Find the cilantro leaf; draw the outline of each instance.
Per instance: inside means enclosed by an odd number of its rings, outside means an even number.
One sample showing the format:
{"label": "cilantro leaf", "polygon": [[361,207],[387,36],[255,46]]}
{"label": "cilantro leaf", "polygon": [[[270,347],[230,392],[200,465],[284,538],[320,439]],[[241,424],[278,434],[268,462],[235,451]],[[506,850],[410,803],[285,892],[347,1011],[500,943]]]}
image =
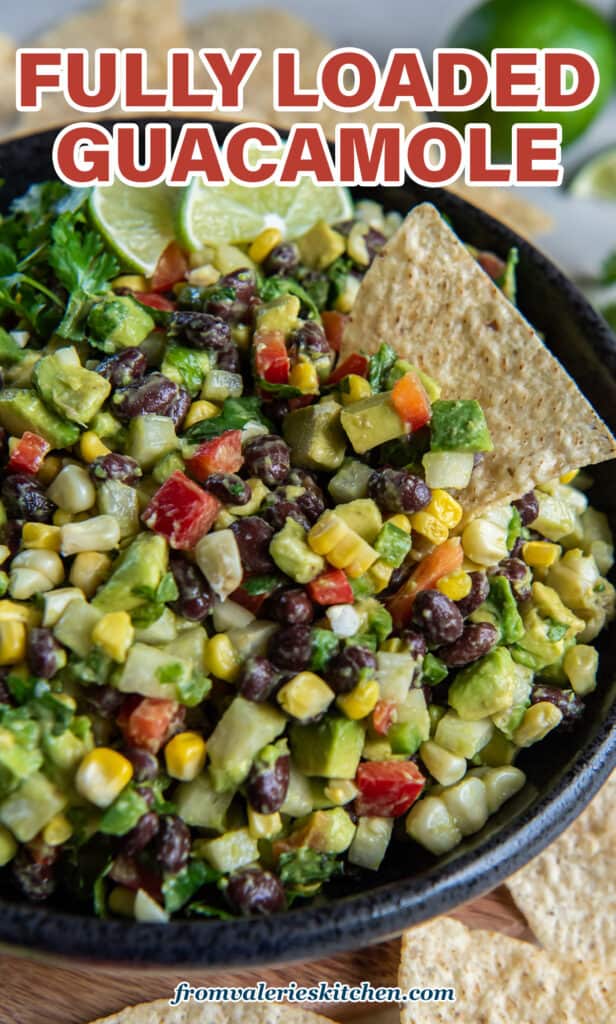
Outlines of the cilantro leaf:
{"label": "cilantro leaf", "polygon": [[259,286],[258,291],[259,297],[265,302],[270,302],[284,294],[292,294],[299,298],[302,305],[300,312],[303,318],[316,320],[320,322],[320,314],[316,304],[304,287],[291,277],[283,277],[273,276],[264,279]]}
{"label": "cilantro leaf", "polygon": [[302,886],[327,881],[333,876],[342,872],[342,864],[334,855],[321,853],[308,847],[301,847],[300,849],[282,854],[279,863],[279,873],[282,883],[286,886]]}
{"label": "cilantro leaf", "polygon": [[202,901],[198,901],[189,904],[187,908],[188,913],[207,918],[214,918],[222,920],[234,920],[234,915],[228,911],[221,908],[215,907]]}
{"label": "cilantro leaf", "polygon": [[279,384],[270,382],[262,378],[256,378],[255,385],[259,390],[273,395],[277,398],[284,399],[298,397],[302,396],[302,391],[298,388],[294,386],[286,384]]}
{"label": "cilantro leaf", "polygon": [[602,267],[600,280],[602,284],[611,284],[616,283],[616,250],[605,259]]}
{"label": "cilantro leaf", "polygon": [[90,228],[82,215],[67,213],[58,216],[51,230],[52,243],[48,257],[49,263],[55,272],[58,280],[70,294],[63,319],[57,329],[59,336],[79,341],[84,335],[80,326],[88,312],[92,298],[108,290],[110,280],[120,271],[116,257],[106,251],[102,236]]}
{"label": "cilantro leaf", "polygon": [[204,885],[217,882],[221,876],[217,871],[201,860],[192,860],[182,869],[174,875],[168,875],[162,885],[165,910],[171,914],[181,909]]}
{"label": "cilantro leaf", "polygon": [[255,575],[245,580],[242,585],[242,589],[248,594],[252,596],[256,596],[264,594],[270,594],[283,583],[282,577],[273,574],[269,575],[265,575]]}
{"label": "cilantro leaf", "polygon": [[373,392],[377,392],[382,389],[385,377],[396,361],[397,356],[394,350],[384,342],[370,359],[369,374],[368,379]]}
{"label": "cilantro leaf", "polygon": [[229,398],[224,401],[221,414],[211,419],[199,421],[187,430],[185,436],[191,441],[200,442],[218,436],[227,430],[236,429],[241,429],[249,422],[255,422],[260,423],[269,428],[271,424],[263,415],[261,409],[261,400],[257,397],[244,397],[242,398]]}
{"label": "cilantro leaf", "polygon": [[163,577],[157,588],[145,586],[140,586],[133,588],[133,593],[137,596],[144,598],[144,604],[136,608],[131,614],[133,624],[139,628],[146,628],[158,620],[165,610],[165,605],[178,599],[179,593],[172,573],[168,572]]}

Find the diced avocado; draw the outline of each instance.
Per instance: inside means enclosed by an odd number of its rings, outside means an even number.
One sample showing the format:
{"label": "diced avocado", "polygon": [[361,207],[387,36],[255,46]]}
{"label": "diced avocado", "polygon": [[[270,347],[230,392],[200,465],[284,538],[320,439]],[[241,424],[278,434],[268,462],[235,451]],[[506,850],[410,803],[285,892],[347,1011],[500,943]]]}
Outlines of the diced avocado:
{"label": "diced avocado", "polygon": [[227,814],[235,793],[234,789],[219,791],[214,788],[210,775],[207,771],[197,776],[193,781],[180,784],[173,795],[179,816],[190,826],[207,829],[219,833],[224,833],[226,826]]}
{"label": "diced avocado", "polygon": [[241,374],[214,368],[209,371],[205,377],[201,391],[201,398],[216,402],[223,402],[227,399],[241,397],[243,390],[243,379]]}
{"label": "diced avocado", "polygon": [[211,765],[211,774],[216,791],[222,791],[237,787],[247,777],[254,759],[262,748],[271,743],[284,731],[287,721],[285,715],[268,704],[255,703],[238,696],[231,703],[217,724],[208,742],[208,752]]}
{"label": "diced avocado", "polygon": [[514,662],[514,667],[516,674],[516,685],[511,706],[491,716],[496,727],[506,737],[511,740],[515,731],[522,721],[525,712],[530,703],[530,696],[534,674],[531,668]]}
{"label": "diced avocado", "polygon": [[105,352],[113,353],[123,348],[138,346],[155,328],[155,322],[148,312],[130,296],[117,296],[112,299],[105,300],[94,305],[88,316],[88,327],[94,339]]}
{"label": "diced avocado", "polygon": [[194,627],[182,630],[175,639],[165,644],[165,649],[168,653],[191,663],[194,669],[199,670],[203,668],[208,635],[202,626],[194,626]]}
{"label": "diced avocado", "polygon": [[439,399],[432,404],[431,435],[431,451],[464,451],[469,452],[492,451],[493,445],[482,408],[476,400],[445,400]]}
{"label": "diced avocado", "polygon": [[340,806],[325,810],[316,810],[301,822],[298,830],[302,837],[302,845],[321,853],[328,854],[341,854],[350,846],[355,834],[356,827],[346,810]]}
{"label": "diced avocado", "polygon": [[259,860],[259,850],[257,842],[250,834],[248,828],[242,828],[234,831],[227,832],[219,837],[209,840],[204,840],[199,843],[199,854],[205,858],[215,869],[225,874],[231,873],[248,864]]}
{"label": "diced avocado", "polygon": [[3,370],[6,386],[12,388],[31,388],[33,370],[41,355],[40,351],[36,350],[26,349],[23,353],[23,358],[18,362],[14,363]]}
{"label": "diced avocado", "polygon": [[297,768],[307,776],[318,776],[330,778],[351,779],[355,777],[361,754],[364,741],[364,730],[358,722],[341,717],[329,716],[319,722],[305,725],[293,724],[290,733],[290,742],[293,759]]}
{"label": "diced avocado", "polygon": [[43,760],[41,752],[36,741],[38,731],[34,723],[28,723],[26,730],[12,729],[0,725],[0,795],[4,795],[10,792],[20,782],[27,778],[40,768]]}
{"label": "diced avocado", "polygon": [[340,425],[341,415],[341,407],[337,402],[329,401],[292,411],[286,416],[283,423],[283,435],[292,452],[292,460],[294,465],[309,469],[324,470],[335,470],[343,463],[346,447],[346,439]]}
{"label": "diced avocado", "polygon": [[549,540],[554,542],[558,541],[572,533],[576,524],[576,511],[571,504],[563,500],[562,496],[549,494],[536,489],[535,494],[539,503],[539,515],[533,522],[531,526]]}
{"label": "diced avocado", "polygon": [[392,834],[394,819],[379,817],[361,817],[358,822],[357,829],[348,853],[348,859],[350,863],[366,869],[375,871],[379,869],[386,853]]}
{"label": "diced avocado", "polygon": [[60,350],[54,354],[43,357],[36,364],[33,371],[33,383],[42,400],[59,415],[83,426],[87,425],[99,411],[112,390],[110,382],[99,374],[62,358],[62,352],[67,350]]}
{"label": "diced avocado", "polygon": [[115,479],[110,479],[102,482],[97,489],[97,505],[99,513],[113,516],[119,526],[121,539],[133,536],[139,532],[139,501],[136,489]]}
{"label": "diced avocado", "polygon": [[271,555],[278,568],[299,583],[308,583],[323,571],[325,566],[324,559],[319,555],[314,553],[307,543],[307,535],[305,530],[294,518],[288,518],[282,530],[275,534],[270,544],[269,549]]}
{"label": "diced avocado", "polygon": [[397,706],[397,720],[387,732],[387,739],[394,754],[403,754],[410,756],[418,750],[421,744],[429,739],[430,733],[430,719],[423,690],[418,688],[410,689],[404,701]]}
{"label": "diced avocado", "polygon": [[495,767],[513,764],[518,750],[514,743],[507,739],[503,734],[496,730],[491,739],[473,759],[473,764]]}
{"label": "diced avocado", "polygon": [[341,415],[341,423],[355,451],[361,454],[379,445],[403,436],[408,432],[408,428],[396,411],[391,401],[391,392],[384,392],[350,404],[343,408]]}
{"label": "diced avocado", "polygon": [[68,422],[49,410],[34,391],[29,389],[8,388],[0,391],[0,424],[11,435],[20,436],[27,430],[42,436],[54,449],[69,448],[78,441],[80,432],[76,425]]}
{"label": "diced avocado", "polygon": [[591,607],[593,603],[594,588],[600,581],[600,575],[598,567],[592,555],[584,555],[580,549],[575,548],[567,552],[550,567],[546,579],[547,585],[558,593],[561,600],[570,609],[582,611],[585,607]]}
{"label": "diced avocado", "polygon": [[86,657],[92,648],[92,630],[103,614],[100,610],[87,603],[82,599],[75,599],[68,604],[53,629],[56,639],[65,646],[81,657]]}
{"label": "diced avocado", "polygon": [[133,785],[127,785],[113,802],[104,812],[100,820],[99,828],[103,834],[119,836],[125,835],[135,827],[142,816],[148,809],[148,805],[143,797]]}
{"label": "diced avocado", "polygon": [[149,533],[143,533],[138,535],[126,550],[117,559],[110,579],[99,589],[92,602],[93,606],[102,612],[119,611],[131,611],[144,603],[145,597],[134,591],[145,587],[155,591],[167,570],[168,558],[167,544],[163,537]]}
{"label": "diced avocado", "polygon": [[83,735],[77,735],[71,727],[56,736],[53,732],[46,731],[43,736],[42,745],[45,753],[50,774],[53,772],[54,780],[60,784],[67,784],[70,778],[85,755],[93,748],[94,742],[92,735],[91,724],[85,717],[81,716],[82,721],[88,725],[83,727]]}
{"label": "diced avocado", "polygon": [[123,445],[125,435],[125,430],[121,423],[109,411],[100,411],[94,418],[89,425],[91,429],[102,439],[106,441],[111,441],[114,447]]}
{"label": "diced avocado", "polygon": [[212,367],[210,357],[207,352],[194,349],[179,345],[172,344],[167,347],[161,367],[162,374],[180,386],[184,386],[193,397],[199,393],[203,385],[204,379]]}
{"label": "diced avocado", "polygon": [[336,512],[347,524],[350,528],[370,544],[374,542],[382,527],[382,518],[379,508],[373,500],[368,498],[360,498],[349,502],[337,505]]}
{"label": "diced avocado", "polygon": [[450,710],[439,720],[434,737],[436,742],[452,753],[465,758],[472,758],[489,742],[494,732],[494,725],[489,718],[472,721],[464,721],[454,710]]}
{"label": "diced avocado", "polygon": [[157,647],[138,641],[130,648],[127,659],[114,679],[114,684],[119,691],[127,693],[137,693],[147,697],[176,700],[181,698],[182,687],[188,684],[193,673],[192,665],[177,656]]}
{"label": "diced avocado", "polygon": [[312,269],[317,270],[324,270],[345,252],[346,246],[344,237],[328,225],[326,221],[320,219],[309,231],[296,240],[300,255],[301,262]]}
{"label": "diced avocado", "polygon": [[266,620],[258,619],[241,628],[233,629],[228,631],[229,638],[241,661],[244,661],[251,657],[265,656],[271,636],[277,631],[277,624]]}
{"label": "diced avocado", "polygon": [[35,772],[0,804],[0,823],[7,827],[19,842],[30,842],[45,826],[53,817],[64,809],[69,797],[39,772]]}
{"label": "diced avocado", "polygon": [[386,521],[374,542],[374,548],[385,563],[395,568],[399,567],[405,559],[411,548],[412,544],[411,536],[393,523]]}
{"label": "diced avocado", "polygon": [[523,637],[512,647],[512,655],[516,662],[529,667],[536,672],[542,671],[549,666],[560,664],[566,648],[564,637],[566,630],[564,625],[560,628],[549,620],[543,618],[536,607],[530,606],[523,611],[523,620],[525,629]]}
{"label": "diced avocado", "polygon": [[184,472],[185,468],[185,462],[179,453],[175,451],[167,454],[155,465],[152,471],[152,478],[159,485],[163,483],[176,471]]}
{"label": "diced avocado", "polygon": [[289,783],[285,800],[280,809],[282,813],[297,818],[308,814],[314,808],[311,781],[295,767],[291,760],[290,767]]}
{"label": "diced avocado", "polygon": [[470,617],[473,622],[491,622],[499,632],[499,642],[508,645],[520,640],[524,633],[524,625],[518,609],[517,603],[513,595],[510,582],[503,576],[492,576],[490,580],[490,590],[488,598]]}
{"label": "diced avocado", "polygon": [[584,622],[565,606],[556,590],[537,581],[532,584],[531,592],[533,604],[537,607],[542,616],[567,627],[565,634],[565,639],[570,640],[582,631],[584,627]]}
{"label": "diced avocado", "polygon": [[177,634],[177,630],[176,617],[171,609],[166,605],[161,614],[152,622],[145,626],[135,629],[135,639],[143,643],[150,644],[157,646],[164,644],[167,651],[172,654],[176,654],[181,659],[183,658],[179,652],[169,652],[169,644],[176,640]]}
{"label": "diced avocado", "polygon": [[25,353],[12,336],[5,330],[0,327],[0,364],[4,367],[11,366],[20,362],[24,359]]}
{"label": "diced avocado", "polygon": [[328,490],[335,503],[342,503],[366,497],[368,481],[373,472],[373,468],[358,460],[350,459],[345,461],[338,471],[329,482]]}
{"label": "diced avocado", "polygon": [[461,670],[450,687],[448,697],[450,704],[464,721],[480,720],[512,706],[518,679],[514,663],[507,648],[497,647],[482,658]]}
{"label": "diced avocado", "polygon": [[138,462],[143,471],[147,472],[166,455],[176,450],[179,445],[174,423],[170,417],[153,414],[143,414],[132,419],[129,426],[126,444],[126,453]]}
{"label": "diced avocado", "polygon": [[257,308],[256,315],[256,329],[263,332],[272,331],[279,331],[286,336],[294,330],[297,324],[301,306],[300,300],[296,295],[285,293]]}

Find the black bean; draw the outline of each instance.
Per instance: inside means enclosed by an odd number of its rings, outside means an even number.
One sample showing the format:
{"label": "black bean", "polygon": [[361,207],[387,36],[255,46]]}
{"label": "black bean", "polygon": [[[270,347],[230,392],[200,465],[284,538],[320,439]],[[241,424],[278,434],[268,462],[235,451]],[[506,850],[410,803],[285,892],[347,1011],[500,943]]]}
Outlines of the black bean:
{"label": "black bean", "polygon": [[95,482],[112,479],[121,481],[126,484],[132,484],[142,477],[142,471],[136,460],[128,456],[112,452],[104,456],[100,456],[93,460],[89,467],[89,471]]}
{"label": "black bean", "polygon": [[311,524],[301,509],[296,500],[288,500],[282,493],[275,493],[267,497],[267,502],[262,511],[263,516],[272,527],[277,531],[283,528],[288,518],[292,518],[301,525],[304,529],[308,530]]}
{"label": "black bean", "polygon": [[213,495],[224,504],[236,505],[241,506],[247,504],[250,500],[252,493],[248,484],[235,474],[227,473],[211,473],[203,484],[204,489]]}
{"label": "black bean", "polygon": [[109,878],[117,884],[135,891],[141,887],[142,873],[141,867],[133,857],[130,857],[121,852],[115,859],[109,872]]}
{"label": "black bean", "polygon": [[269,699],[278,682],[278,675],[272,663],[266,657],[254,657],[248,659],[243,665],[238,684],[240,694],[246,699],[255,702],[263,702]]}
{"label": "black bean", "polygon": [[127,833],[124,837],[121,848],[121,852],[129,857],[133,856],[145,849],[158,833],[159,829],[159,818],[155,811],[147,811],[139,820],[134,828]]}
{"label": "black bean", "polygon": [[97,714],[106,719],[115,719],[118,712],[125,699],[125,695],[110,685],[100,685],[89,686],[84,689],[84,698]]}
{"label": "black bean", "polygon": [[282,628],[271,638],[269,646],[269,658],[278,669],[293,672],[298,672],[308,667],[312,652],[312,632],[309,626],[302,624]]}
{"label": "black bean", "polygon": [[510,582],[513,595],[518,602],[527,600],[531,596],[532,573],[530,569],[525,562],[520,559],[511,557],[500,562],[491,575],[502,575]]}
{"label": "black bean", "polygon": [[191,836],[190,829],[180,817],[175,815],[168,815],[161,819],[160,828],[157,844],[157,859],[163,870],[174,874],[181,870],[187,863],[189,858],[191,842]]}
{"label": "black bean", "polygon": [[294,486],[303,487],[305,490],[313,492],[319,496],[323,501],[323,492],[314,474],[308,470],[296,467],[292,467],[288,477],[288,484]]}
{"label": "black bean", "polygon": [[515,541],[512,548],[511,547],[510,556],[513,558],[520,558],[522,554],[523,547],[525,543],[525,539],[520,535]]}
{"label": "black bean", "polygon": [[55,848],[48,847],[44,852],[25,847],[21,847],[11,865],[13,875],[19,887],[28,900],[32,902],[44,902],[52,895],[56,887],[56,878],[54,865],[57,855]]}
{"label": "black bean", "polygon": [[8,476],[3,480],[0,493],[8,516],[14,519],[23,519],[34,522],[50,523],[56,508],[55,504],[47,497],[39,483],[27,474],[16,473]]}
{"label": "black bean", "polygon": [[482,571],[470,572],[471,582],[471,590],[467,596],[457,601],[456,604],[463,618],[467,617],[479,607],[487,598],[489,594],[489,581],[486,572]]}
{"label": "black bean", "polygon": [[241,358],[239,350],[233,342],[229,347],[216,353],[216,367],[223,370],[234,373],[238,373],[241,369]]}
{"label": "black bean", "polygon": [[431,499],[431,490],[421,478],[403,469],[386,468],[374,470],[368,481],[368,494],[378,505],[382,512],[389,514],[393,514],[401,512],[412,513],[419,511],[427,506]]}
{"label": "black bean", "polygon": [[462,615],[454,602],[437,590],[426,590],[420,592],[415,599],[413,610],[413,623],[421,629],[425,636],[429,647],[439,647],[444,644],[450,644],[461,636],[464,628]]}
{"label": "black bean", "polygon": [[230,326],[222,319],[209,313],[180,311],[174,314],[170,334],[174,336],[178,336],[190,346],[199,350],[224,351],[232,344]]}
{"label": "black bean", "polygon": [[140,415],[147,414],[169,415],[169,411],[179,394],[179,386],[160,373],[154,372],[147,375],[141,382],[134,385],[116,390],[112,397],[111,402],[114,414],[122,421],[127,422]]}
{"label": "black bean", "polygon": [[250,268],[242,268],[229,273],[220,278],[214,287],[222,289],[227,288],[231,288],[234,290],[236,299],[244,303],[248,303],[255,297],[256,291],[256,276],[254,271]]}
{"label": "black bean", "polygon": [[293,271],[299,265],[299,252],[297,246],[291,242],[283,242],[272,249],[266,258],[263,263],[263,270],[267,276],[276,275],[283,276]]}
{"label": "black bean", "polygon": [[33,675],[45,679],[51,679],[66,661],[63,650],[50,629],[41,627],[33,627],[28,631],[26,657],[29,668]]}
{"label": "black bean", "polygon": [[404,630],[400,633],[400,637],[409,645],[409,650],[412,656],[417,659],[424,657],[428,650],[425,636],[417,630],[408,628]]}
{"label": "black bean", "polygon": [[282,911],[286,904],[284,887],[278,878],[271,873],[255,867],[249,867],[235,873],[229,878],[226,895],[232,907],[236,910],[247,916],[254,914],[265,915]]}
{"label": "black bean", "polygon": [[323,355],[329,355],[333,357],[333,353],[322,326],[315,321],[310,320],[304,322],[299,328],[292,333],[289,339],[289,349],[297,356],[306,356],[311,362]]}
{"label": "black bean", "polygon": [[133,764],[134,774],[134,781],[139,782],[152,781],[159,775],[159,763],[155,755],[145,749],[136,747],[127,747],[123,749],[124,756]]}
{"label": "black bean", "polygon": [[440,648],[437,655],[448,667],[460,667],[470,664],[486,654],[495,646],[498,641],[499,636],[497,628],[493,624],[486,622],[480,623],[469,623],[465,625],[462,635],[455,641]]}
{"label": "black bean", "polygon": [[288,754],[283,754],[271,765],[265,765],[257,761],[252,768],[246,784],[246,791],[248,802],[254,811],[261,814],[272,814],[279,810],[286,798],[289,784],[290,770],[290,760]]}
{"label": "black bean", "polygon": [[259,478],[268,486],[274,486],[284,483],[289,473],[290,467],[290,450],[284,441],[276,435],[259,435],[248,443],[244,449],[244,467],[248,475]]}
{"label": "black bean", "polygon": [[214,599],[210,586],[198,567],[184,556],[174,552],[170,557],[169,565],[179,593],[177,600],[170,604],[173,611],[190,621],[199,622],[203,621],[212,610]]}
{"label": "black bean", "polygon": [[370,262],[372,262],[379,251],[385,244],[387,240],[381,232],[374,228],[370,227],[367,232],[363,237],[363,239],[367,249]]}
{"label": "black bean", "polygon": [[166,415],[172,420],[177,430],[180,428],[185,418],[192,403],[191,396],[186,387],[180,386],[176,396],[171,402],[167,410]]}
{"label": "black bean", "polygon": [[147,370],[147,358],[138,348],[127,348],[101,361],[96,368],[96,372],[109,381],[113,389],[126,387],[134,384],[143,378]]}
{"label": "black bean", "polygon": [[311,525],[315,523],[325,509],[325,504],[321,495],[312,490],[306,490],[304,494],[297,496],[296,502],[300,510]]}
{"label": "black bean", "polygon": [[140,796],[141,796],[149,810],[153,810],[156,800],[155,795],[151,787],[141,785],[135,787],[135,792]]}
{"label": "black bean", "polygon": [[271,617],[283,625],[307,624],[312,622],[314,617],[314,606],[307,592],[301,588],[292,588],[274,592],[268,600],[265,609],[266,617]]}
{"label": "black bean", "polygon": [[563,722],[570,723],[579,718],[584,710],[584,701],[571,689],[562,689],[558,687],[541,684],[534,684],[531,693],[531,704],[542,702],[548,702],[554,704],[561,712],[563,716]]}
{"label": "black bean", "polygon": [[513,506],[517,509],[521,520],[522,526],[530,526],[537,518],[539,514],[539,503],[536,495],[534,491],[529,491],[519,499],[513,502]]}
{"label": "black bean", "polygon": [[237,543],[243,568],[247,573],[266,573],[274,569],[274,564],[269,553],[269,546],[274,532],[272,528],[265,520],[258,516],[248,516],[239,519],[232,523],[230,528],[234,535]]}
{"label": "black bean", "polygon": [[367,648],[356,645],[345,647],[329,664],[327,672],[327,681],[337,694],[344,694],[350,692],[359,681],[362,671],[368,670],[372,672],[376,669],[377,663],[374,653]]}

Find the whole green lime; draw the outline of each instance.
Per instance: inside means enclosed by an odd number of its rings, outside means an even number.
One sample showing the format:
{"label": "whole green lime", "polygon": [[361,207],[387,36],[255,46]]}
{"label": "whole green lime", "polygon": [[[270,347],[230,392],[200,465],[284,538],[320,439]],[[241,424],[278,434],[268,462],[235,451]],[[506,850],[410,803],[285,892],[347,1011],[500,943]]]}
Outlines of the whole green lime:
{"label": "whole green lime", "polygon": [[579,0],[488,0],[467,15],[450,33],[446,45],[477,50],[489,59],[494,48],[572,48],[582,50],[594,58],[600,71],[600,87],[592,103],[582,109],[565,112],[526,111],[522,112],[494,112],[487,103],[480,109],[444,115],[460,129],[469,121],[490,123],[493,130],[493,147],[496,154],[509,154],[512,124],[523,122],[561,122],[563,129],[563,144],[569,144],[586,130],[608,98],[616,82],[616,41],[609,23],[593,8]]}

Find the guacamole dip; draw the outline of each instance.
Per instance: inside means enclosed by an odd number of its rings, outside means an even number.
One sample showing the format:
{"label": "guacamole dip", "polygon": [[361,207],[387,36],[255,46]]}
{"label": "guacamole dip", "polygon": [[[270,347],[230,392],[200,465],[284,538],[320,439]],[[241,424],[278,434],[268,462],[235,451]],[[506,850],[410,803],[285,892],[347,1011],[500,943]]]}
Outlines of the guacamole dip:
{"label": "guacamole dip", "polygon": [[[210,917],[277,912],[335,886],[340,875],[379,870],[393,839],[443,855],[477,830],[525,784],[516,755],[584,714],[584,699],[596,686],[598,655],[593,642],[614,611],[612,538],[605,517],[588,504],[586,477],[570,473],[544,480],[513,501],[486,502],[470,517],[463,501],[483,463],[498,464],[498,440],[478,396],[389,345],[393,335],[339,355],[348,316],[367,272],[401,221],[372,202],[358,202],[344,223],[317,222],[293,242],[269,227],[248,246],[222,245],[189,256],[172,242],[150,280],[125,271],[91,222],[82,195],[53,183],[31,188],[0,225],[0,332],[2,464],[0,519],[0,884],[3,895],[156,922],[178,915]],[[511,302],[515,291],[515,259],[473,252],[475,258]]]}

